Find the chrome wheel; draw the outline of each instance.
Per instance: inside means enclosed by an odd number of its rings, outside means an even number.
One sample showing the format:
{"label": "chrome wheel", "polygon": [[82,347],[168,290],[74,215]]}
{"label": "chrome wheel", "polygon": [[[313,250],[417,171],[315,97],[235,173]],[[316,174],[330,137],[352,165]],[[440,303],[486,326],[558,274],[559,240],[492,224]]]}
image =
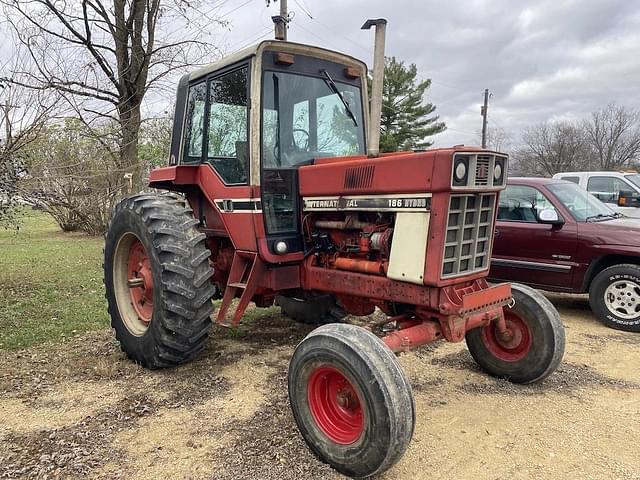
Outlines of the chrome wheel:
{"label": "chrome wheel", "polygon": [[640,285],[634,281],[624,280],[619,280],[610,284],[606,289],[604,293],[604,300],[606,305],[610,312],[623,319],[630,320],[640,317]]}

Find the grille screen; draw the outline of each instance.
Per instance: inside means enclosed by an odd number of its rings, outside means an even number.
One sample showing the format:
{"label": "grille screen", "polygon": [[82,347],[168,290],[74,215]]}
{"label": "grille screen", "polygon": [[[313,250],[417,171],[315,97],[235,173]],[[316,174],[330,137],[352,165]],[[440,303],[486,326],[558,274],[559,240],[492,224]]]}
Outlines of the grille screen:
{"label": "grille screen", "polygon": [[495,207],[495,193],[481,194],[451,195],[443,259],[442,278],[452,277],[484,270],[488,268]]}
{"label": "grille screen", "polygon": [[477,186],[484,186],[488,185],[489,176],[489,172],[494,170],[490,170],[491,162],[490,156],[486,155],[477,155],[476,167],[475,184]]}

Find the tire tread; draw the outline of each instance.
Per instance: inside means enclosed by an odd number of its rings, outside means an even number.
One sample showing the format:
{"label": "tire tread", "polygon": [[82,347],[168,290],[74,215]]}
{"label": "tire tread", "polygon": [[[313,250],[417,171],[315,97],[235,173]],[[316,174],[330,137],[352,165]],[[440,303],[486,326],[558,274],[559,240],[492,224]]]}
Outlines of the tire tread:
{"label": "tire tread", "polygon": [[[205,244],[206,236],[195,227],[200,223],[193,215],[184,198],[175,193],[136,193],[124,199],[115,207],[106,237],[107,242],[117,240],[110,238],[109,232],[120,219],[121,212],[128,210],[141,220],[154,248],[158,259],[162,287],[161,310],[157,316],[154,310],[154,331],[146,332],[154,335],[154,348],[143,351],[126,351],[123,346],[123,335],[129,334],[120,328],[115,300],[115,296],[107,294],[108,309],[117,338],[126,354],[133,360],[150,369],[172,367],[192,360],[205,348],[211,326],[210,316],[213,311],[212,299],[215,287],[207,280],[214,274],[209,262],[210,253]],[[105,255],[105,265],[109,264]]]}

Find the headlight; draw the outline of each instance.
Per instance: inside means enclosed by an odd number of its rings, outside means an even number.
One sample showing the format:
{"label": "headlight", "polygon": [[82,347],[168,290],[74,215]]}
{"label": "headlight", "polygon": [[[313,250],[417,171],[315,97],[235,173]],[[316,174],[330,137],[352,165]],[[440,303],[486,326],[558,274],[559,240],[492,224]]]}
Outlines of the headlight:
{"label": "headlight", "polygon": [[501,164],[497,162],[494,168],[494,179],[497,183],[502,177],[502,173],[503,173]]}
{"label": "headlight", "polygon": [[460,158],[456,160],[454,171],[454,184],[459,185],[466,185],[466,179],[468,171],[468,162],[467,158]]}
{"label": "headlight", "polygon": [[281,255],[285,255],[288,251],[288,246],[286,242],[282,240],[278,240],[274,245],[274,249],[276,254]]}
{"label": "headlight", "polygon": [[495,162],[493,174],[493,185],[500,186],[504,185],[505,181],[505,158],[496,157]]}

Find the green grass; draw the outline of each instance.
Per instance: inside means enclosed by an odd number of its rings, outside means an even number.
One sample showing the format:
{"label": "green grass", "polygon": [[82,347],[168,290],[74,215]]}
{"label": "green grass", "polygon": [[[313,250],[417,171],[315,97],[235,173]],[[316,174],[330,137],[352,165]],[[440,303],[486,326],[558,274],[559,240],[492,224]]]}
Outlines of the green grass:
{"label": "green grass", "polygon": [[89,237],[82,234],[63,234],[50,216],[40,212],[24,210],[20,231],[0,230],[0,350],[14,350],[46,342],[56,342],[83,332],[103,328],[108,325],[101,266],[103,241],[102,237]]}

